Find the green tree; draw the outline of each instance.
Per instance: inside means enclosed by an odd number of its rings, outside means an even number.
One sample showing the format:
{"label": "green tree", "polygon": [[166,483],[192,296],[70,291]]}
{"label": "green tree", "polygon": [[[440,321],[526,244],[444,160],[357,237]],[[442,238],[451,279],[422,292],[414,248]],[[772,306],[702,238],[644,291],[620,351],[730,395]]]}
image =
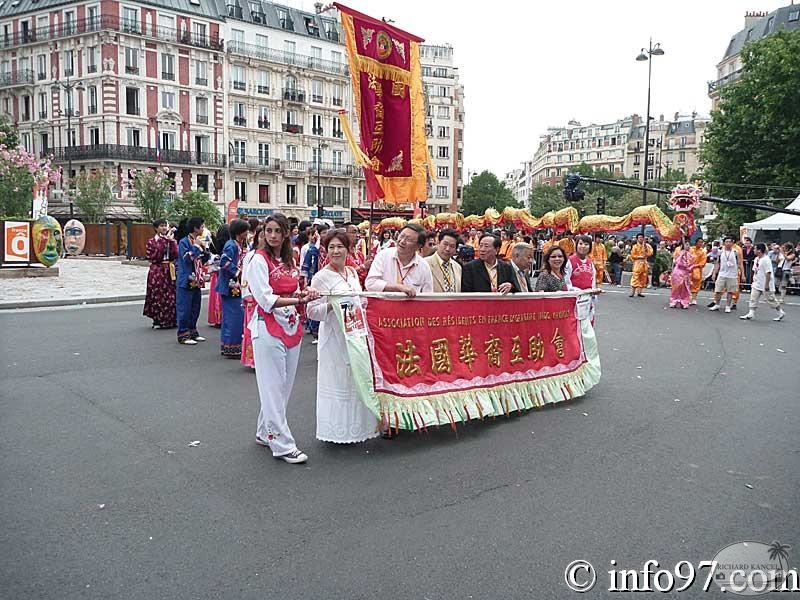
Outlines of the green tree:
{"label": "green tree", "polygon": [[4,118],[0,116],[0,143],[6,146],[10,150],[17,148],[19,144],[19,139],[18,132],[15,126]]}
{"label": "green tree", "polygon": [[487,170],[474,177],[464,188],[463,192],[462,213],[466,215],[483,215],[488,208],[493,208],[499,212],[508,206],[516,208],[520,207],[513,194],[494,174]]}
{"label": "green tree", "polygon": [[34,177],[28,170],[13,165],[9,165],[0,171],[4,171],[0,180],[0,217],[19,219],[29,218],[32,209]]}
{"label": "green tree", "polygon": [[[800,155],[795,149],[800,148],[800,103],[798,97],[800,82],[800,30],[788,31],[781,30],[763,39],[747,44],[742,51],[743,71],[740,80],[722,87],[718,109],[712,112],[712,120],[705,132],[705,144],[701,152],[701,159],[707,165],[704,171],[704,178],[713,184],[714,195],[740,199],[762,198],[770,193],[767,189],[724,185],[728,183],[751,185],[796,187],[800,182]],[[714,233],[736,233],[741,224],[756,219],[755,210],[736,206],[718,205],[717,218],[710,229]]]}
{"label": "green tree", "polygon": [[146,221],[151,222],[167,216],[168,208],[166,200],[166,195],[172,184],[171,178],[167,177],[165,169],[149,169],[137,173],[133,185],[133,193],[134,203],[140,211]]}
{"label": "green tree", "polygon": [[541,184],[533,187],[529,199],[529,212],[535,217],[541,217],[546,213],[552,211],[557,211],[568,206],[564,198],[562,189],[547,185]]}
{"label": "green tree", "polygon": [[169,212],[169,219],[175,222],[196,216],[204,219],[206,227],[213,232],[224,222],[222,216],[216,205],[209,199],[208,195],[200,191],[189,191],[183,193],[181,197],[175,200],[170,207]]}
{"label": "green tree", "polygon": [[112,180],[110,176],[104,172],[93,173],[83,172],[77,178],[75,185],[75,204],[88,223],[99,223],[105,220],[107,208],[113,201]]}

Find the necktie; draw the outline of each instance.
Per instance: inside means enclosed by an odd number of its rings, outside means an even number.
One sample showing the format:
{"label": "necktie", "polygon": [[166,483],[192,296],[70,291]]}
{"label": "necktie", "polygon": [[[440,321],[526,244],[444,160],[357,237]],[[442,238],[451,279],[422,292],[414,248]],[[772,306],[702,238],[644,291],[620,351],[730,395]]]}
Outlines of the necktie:
{"label": "necktie", "polygon": [[442,272],[444,276],[445,284],[444,288],[446,292],[454,292],[452,278],[450,272],[450,265],[449,261],[442,261]]}
{"label": "necktie", "polygon": [[525,292],[529,292],[528,287],[524,272],[520,269],[518,269],[518,274],[521,287],[521,291]]}

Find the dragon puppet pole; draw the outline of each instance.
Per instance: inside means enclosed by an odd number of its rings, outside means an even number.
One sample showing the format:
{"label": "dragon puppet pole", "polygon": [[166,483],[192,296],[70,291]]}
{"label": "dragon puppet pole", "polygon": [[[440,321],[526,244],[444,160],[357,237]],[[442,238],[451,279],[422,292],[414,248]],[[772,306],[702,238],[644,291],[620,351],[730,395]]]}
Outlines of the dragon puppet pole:
{"label": "dragon puppet pole", "polygon": [[[800,216],[800,211],[786,208],[782,208],[746,201],[738,201],[712,196],[704,195],[699,198],[704,201],[715,203],[754,209],[786,214]],[[579,180],[588,182],[635,190],[644,190],[645,186],[630,183],[586,177],[581,176]],[[671,195],[671,191],[663,189],[648,187],[646,191],[662,194]]]}

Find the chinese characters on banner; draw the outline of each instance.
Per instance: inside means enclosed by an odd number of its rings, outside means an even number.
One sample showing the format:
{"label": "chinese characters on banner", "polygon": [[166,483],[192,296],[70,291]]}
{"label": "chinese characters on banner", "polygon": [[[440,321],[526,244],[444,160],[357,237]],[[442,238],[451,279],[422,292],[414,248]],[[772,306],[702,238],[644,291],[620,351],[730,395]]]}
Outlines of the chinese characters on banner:
{"label": "chinese characters on banner", "polygon": [[438,394],[534,380],[573,372],[586,362],[579,323],[576,317],[576,297],[518,299],[507,298],[494,302],[460,299],[457,303],[422,299],[413,301],[370,299],[367,314],[370,337],[370,350],[375,391],[402,396],[419,396],[429,392]]}
{"label": "chinese characters on banner", "polygon": [[367,190],[367,198],[371,203],[380,198],[389,204],[410,203],[427,200],[428,153],[425,126],[424,103],[419,44],[425,40],[334,2],[340,12],[350,66],[355,110],[359,125],[360,147],[349,127],[347,116],[341,119],[345,135],[356,159],[364,168]]}

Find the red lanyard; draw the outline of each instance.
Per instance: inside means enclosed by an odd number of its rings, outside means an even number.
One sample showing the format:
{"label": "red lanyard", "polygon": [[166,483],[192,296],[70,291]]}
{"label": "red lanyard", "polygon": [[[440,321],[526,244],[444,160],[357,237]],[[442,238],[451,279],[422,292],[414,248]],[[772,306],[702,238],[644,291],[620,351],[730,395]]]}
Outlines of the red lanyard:
{"label": "red lanyard", "polygon": [[395,258],[397,265],[398,272],[397,283],[404,284],[405,279],[410,275],[416,265],[414,261],[403,276],[403,269],[398,257]]}

